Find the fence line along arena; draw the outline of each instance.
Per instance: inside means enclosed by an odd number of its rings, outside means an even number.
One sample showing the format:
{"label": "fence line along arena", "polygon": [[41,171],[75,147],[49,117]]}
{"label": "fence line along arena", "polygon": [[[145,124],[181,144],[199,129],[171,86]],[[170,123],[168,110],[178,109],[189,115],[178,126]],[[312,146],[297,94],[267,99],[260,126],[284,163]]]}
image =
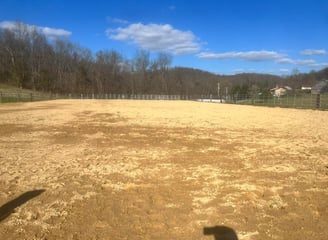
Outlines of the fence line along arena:
{"label": "fence line along arena", "polygon": [[214,239],[216,229],[233,229],[239,240],[284,239],[328,239],[328,120],[328,112],[324,111],[271,108],[182,101],[90,100],[57,100],[40,102],[0,104],[0,239],[203,239]]}

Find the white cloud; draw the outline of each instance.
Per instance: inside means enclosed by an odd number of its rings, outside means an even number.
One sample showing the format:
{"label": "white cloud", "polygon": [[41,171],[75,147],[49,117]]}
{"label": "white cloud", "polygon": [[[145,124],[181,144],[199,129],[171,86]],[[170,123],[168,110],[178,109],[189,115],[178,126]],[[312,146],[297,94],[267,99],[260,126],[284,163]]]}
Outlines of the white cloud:
{"label": "white cloud", "polygon": [[328,62],[325,62],[321,63],[315,63],[310,66],[314,67],[318,67],[323,68],[328,67]]}
{"label": "white cloud", "polygon": [[295,60],[293,60],[289,58],[279,58],[281,59],[277,59],[276,62],[276,63],[283,64],[295,64]]}
{"label": "white cloud", "polygon": [[288,69],[279,69],[279,73],[284,74],[286,74],[290,72],[290,70]]}
{"label": "white cloud", "polygon": [[277,58],[276,63],[283,64],[289,64],[305,66],[312,66],[317,63],[313,60],[312,59],[308,60],[304,60],[296,59],[296,60],[288,58],[280,58],[282,59],[278,59]]}
{"label": "white cloud", "polygon": [[0,28],[7,29],[14,29],[15,25],[15,22],[6,21],[2,21],[1,23],[0,21]]}
{"label": "white cloud", "polygon": [[323,49],[306,49],[302,51],[299,53],[302,55],[310,56],[313,55],[326,55],[327,53],[327,51]]}
{"label": "white cloud", "polygon": [[238,74],[245,73],[245,70],[241,68],[237,68],[239,69],[235,69],[231,72],[234,74]]}
{"label": "white cloud", "polygon": [[312,66],[317,63],[315,61],[310,59],[311,60],[294,60],[295,63],[293,63],[297,65],[308,66]]}
{"label": "white cloud", "polygon": [[[59,29],[46,27],[24,24],[25,25],[28,31],[32,31],[35,29],[44,34],[48,37],[50,38],[63,37],[69,37],[72,33],[69,31],[63,29]],[[0,23],[0,28],[6,29],[13,30],[15,29],[18,23],[17,22],[9,21],[3,21],[1,22]]]}
{"label": "white cloud", "polygon": [[168,24],[160,25],[162,24],[149,24],[145,25],[141,23],[134,23],[136,24],[131,24],[125,28],[109,29],[106,32],[109,39],[133,43],[146,50],[155,51],[159,51],[168,52],[177,55],[194,53],[200,51],[200,44],[196,40],[195,35],[190,31],[182,31],[174,28]]}
{"label": "white cloud", "polygon": [[45,34],[46,36],[57,37],[67,37],[71,35],[72,33],[69,31],[67,31],[63,29],[57,29],[46,27],[40,27],[41,32]]}
{"label": "white cloud", "polygon": [[323,67],[328,67],[328,62],[319,63],[314,60],[310,59],[308,60],[304,60],[296,59],[296,60],[288,58],[283,58],[276,60],[276,63],[281,64],[287,64],[303,66],[308,67],[320,67],[325,68]]}
{"label": "white cloud", "polygon": [[[197,55],[200,59],[216,59],[220,60],[231,59],[237,59],[247,61],[253,61],[257,62],[262,61],[273,61],[278,64],[295,65],[306,67],[318,68],[320,67],[325,68],[323,67],[328,67],[328,62],[319,63],[312,59],[292,59],[288,57],[288,55],[274,51],[270,51],[262,50],[263,51],[258,51],[238,52],[236,51],[220,53],[202,52]],[[308,49],[306,53],[309,55],[319,54],[324,54],[325,50],[310,50]],[[288,69],[283,69],[284,71],[278,71],[284,73]]]}
{"label": "white cloud", "polygon": [[129,24],[129,21],[128,21],[124,19],[116,18],[108,17],[106,18],[108,22],[111,22],[121,24]]}
{"label": "white cloud", "polygon": [[232,70],[233,75],[234,74],[249,73],[258,73],[258,70],[257,70],[253,68],[246,69],[240,68],[239,68]]}
{"label": "white cloud", "polygon": [[289,69],[270,69],[272,70],[264,69],[257,69],[259,70],[254,69],[250,69],[246,70],[242,69],[235,69],[230,73],[235,74],[241,74],[246,73],[255,74],[253,73],[260,74],[264,74],[285,75],[289,73]]}
{"label": "white cloud", "polygon": [[263,51],[258,51],[238,52],[233,52],[217,53],[203,52],[199,54],[198,55],[199,58],[206,59],[239,59],[247,61],[266,61],[275,60],[283,57],[284,55],[274,51],[269,51],[261,50]]}

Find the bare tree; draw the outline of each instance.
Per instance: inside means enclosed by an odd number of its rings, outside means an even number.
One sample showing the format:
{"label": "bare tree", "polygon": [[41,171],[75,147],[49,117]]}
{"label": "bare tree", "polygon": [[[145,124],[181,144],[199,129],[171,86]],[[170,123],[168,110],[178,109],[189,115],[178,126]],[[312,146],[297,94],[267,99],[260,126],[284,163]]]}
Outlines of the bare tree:
{"label": "bare tree", "polygon": [[148,92],[151,87],[149,83],[148,75],[148,71],[150,66],[150,53],[144,50],[140,50],[136,52],[136,53],[133,60],[134,64],[135,73],[133,85],[133,92],[136,93],[144,93]]}
{"label": "bare tree", "polygon": [[121,55],[115,51],[100,51],[96,53],[96,60],[95,65],[96,73],[95,80],[97,84],[98,89],[97,90],[102,93],[115,92],[120,88],[120,81],[121,77],[119,75],[122,69],[122,64],[123,60]]}
{"label": "bare tree", "polygon": [[114,50],[104,50],[93,53],[88,49],[72,43],[67,39],[49,39],[36,27],[32,27],[19,22],[12,28],[0,28],[0,82],[24,88],[62,93],[118,93],[141,94],[216,94],[216,85],[219,80],[222,89],[229,88],[230,93],[235,93],[253,95],[259,91],[263,92],[278,84],[290,84],[294,89],[304,85],[314,85],[317,81],[328,77],[328,68],[307,74],[301,74],[298,69],[293,70],[292,76],[283,78],[277,76],[261,74],[239,74],[231,76],[218,75],[195,69],[176,67],[171,70],[172,56],[167,53],[159,53],[155,58],[151,58],[152,54],[144,50],[139,50],[132,59],[125,59],[121,54]]}

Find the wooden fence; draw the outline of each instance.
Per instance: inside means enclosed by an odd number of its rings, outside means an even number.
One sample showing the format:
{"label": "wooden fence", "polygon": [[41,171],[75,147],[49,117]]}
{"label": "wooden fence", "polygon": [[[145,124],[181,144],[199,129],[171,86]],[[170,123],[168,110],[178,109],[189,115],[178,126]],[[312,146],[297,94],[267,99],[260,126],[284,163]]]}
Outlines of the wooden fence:
{"label": "wooden fence", "polygon": [[218,96],[210,95],[169,95],[147,94],[84,94],[49,94],[33,93],[11,92],[0,92],[0,103],[17,102],[21,102],[38,101],[58,99],[116,99],[129,100],[127,99],[136,100],[192,100],[196,101],[218,103],[239,104],[261,106],[281,107],[294,108],[315,109],[328,110],[328,94],[303,94],[282,96],[278,98],[270,95],[264,96],[235,95],[233,96],[227,95],[220,98]]}
{"label": "wooden fence", "polygon": [[253,105],[258,106],[264,106],[279,107],[292,108],[315,109],[328,110],[328,94],[313,94],[307,93],[309,94],[294,94],[278,97],[270,96],[245,96],[241,95],[233,96],[229,96],[225,101],[226,103],[239,104]]}

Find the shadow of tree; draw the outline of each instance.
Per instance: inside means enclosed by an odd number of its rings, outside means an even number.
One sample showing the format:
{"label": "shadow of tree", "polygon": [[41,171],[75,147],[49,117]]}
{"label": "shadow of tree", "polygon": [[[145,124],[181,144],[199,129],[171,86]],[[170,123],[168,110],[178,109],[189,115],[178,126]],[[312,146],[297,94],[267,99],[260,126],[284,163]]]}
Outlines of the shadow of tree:
{"label": "shadow of tree", "polygon": [[216,226],[212,227],[204,227],[203,230],[203,234],[206,235],[213,235],[215,240],[238,240],[238,238],[236,232],[231,228],[224,226]]}
{"label": "shadow of tree", "polygon": [[26,192],[22,194],[16,198],[1,206],[0,209],[0,222],[7,218],[14,210],[16,208],[20,206],[33,198],[37,197],[45,191],[44,189],[39,189],[41,190],[35,190]]}

